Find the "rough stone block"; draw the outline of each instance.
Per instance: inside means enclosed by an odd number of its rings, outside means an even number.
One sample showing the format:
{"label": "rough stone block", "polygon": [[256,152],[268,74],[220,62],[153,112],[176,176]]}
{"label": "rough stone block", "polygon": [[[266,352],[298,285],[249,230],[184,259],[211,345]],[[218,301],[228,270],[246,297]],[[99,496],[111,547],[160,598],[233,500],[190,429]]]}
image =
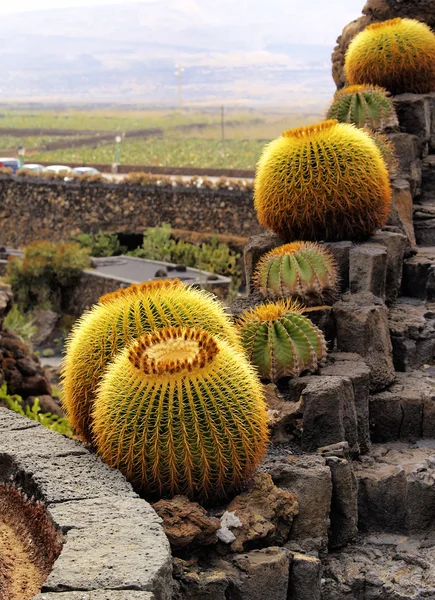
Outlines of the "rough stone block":
{"label": "rough stone block", "polygon": [[366,243],[355,246],[350,252],[350,290],[352,293],[365,292],[370,292],[381,299],[385,299],[385,293],[387,269],[387,252],[385,248],[377,244]]}
{"label": "rough stone block", "polygon": [[410,184],[411,193],[413,197],[420,192],[421,180],[421,162],[420,158],[422,154],[422,143],[417,136],[406,133],[392,133],[387,135],[394,144],[397,157],[399,162],[399,166],[398,170],[400,179],[406,179]]}
{"label": "rough stone block", "polygon": [[286,548],[270,547],[265,549],[252,551],[245,554],[234,555],[233,562],[241,572],[241,574],[234,583],[238,593],[233,595],[230,591],[226,598],[234,597],[240,600],[263,600],[267,598],[272,598],[275,600],[287,600],[288,596],[289,571],[290,563],[290,553]]}
{"label": "rough stone block", "polygon": [[286,545],[292,550],[309,552],[314,551],[326,551],[328,540],[329,518],[332,494],[331,472],[323,457],[306,455],[304,456],[288,456],[267,458],[262,469],[271,474],[276,485],[297,495],[299,506],[299,514],[295,517],[290,535],[290,542]]}
{"label": "rough stone block", "polygon": [[328,376],[348,377],[352,383],[354,394],[357,419],[358,433],[358,441],[361,455],[368,452],[370,448],[369,407],[369,396],[371,372],[367,364],[360,355],[351,353],[333,353],[328,356],[328,362],[327,366],[321,369],[321,375]]}
{"label": "rough stone block", "polygon": [[286,243],[273,233],[268,232],[256,235],[250,238],[244,250],[244,260],[246,284],[248,290],[252,290],[252,277],[259,259],[266,253],[275,248]]}
{"label": "rough stone block", "polygon": [[401,232],[407,237],[408,241],[406,251],[410,252],[416,245],[413,220],[413,199],[411,193],[409,182],[405,179],[396,179],[392,181],[392,190],[393,194],[387,221],[387,225],[398,227]]}
{"label": "rough stone block", "polygon": [[270,438],[272,443],[281,443],[291,441],[300,436],[300,429],[302,421],[301,403],[298,397],[294,401],[290,401],[282,396],[275,384],[271,383],[264,386],[265,397],[268,411],[269,423],[271,434]]}
{"label": "rough stone block", "polygon": [[322,566],[320,560],[314,556],[293,552],[290,569],[289,594],[288,598],[292,600],[320,600],[321,596],[321,576]]}
{"label": "rough stone block", "polygon": [[435,354],[435,313],[428,311],[423,301],[412,298],[400,298],[398,302],[389,309],[389,322],[393,352],[394,367],[398,371],[411,371],[431,362]]}
{"label": "rough stone block", "polygon": [[156,600],[156,597],[150,592],[128,590],[126,591],[107,590],[105,591],[87,591],[73,592],[51,593],[51,592],[39,594],[32,599],[34,600]]}
{"label": "rough stone block", "polygon": [[351,454],[359,454],[357,416],[356,412],[354,391],[351,381],[346,377],[339,377],[335,376],[323,377],[314,376],[306,378],[307,384],[302,393],[301,411],[303,415],[302,448],[308,452],[316,451],[320,447],[344,441],[348,441]]}
{"label": "rough stone block", "polygon": [[307,307],[302,313],[313,322],[316,326],[320,328],[323,333],[328,344],[328,349],[331,350],[334,346],[336,335],[336,326],[332,306],[326,306],[314,307]]}
{"label": "rough stone block", "polygon": [[372,441],[376,443],[383,443],[397,440],[413,442],[421,438],[435,437],[435,381],[430,377],[425,376],[421,371],[406,373],[398,373],[395,383],[387,390],[372,395],[370,399],[370,420]]}
{"label": "rough stone block", "polygon": [[420,246],[426,246],[431,247],[435,246],[435,203],[415,204],[413,210],[414,228],[417,244]]}
{"label": "rough stone block", "polygon": [[[62,436],[40,425],[36,427],[32,426],[32,421],[24,417],[18,419],[12,418],[9,410],[4,421],[1,416],[0,422],[12,423],[14,430],[2,431],[0,438],[0,452],[12,449],[14,458],[19,459],[30,457],[48,458],[69,455],[86,455],[89,453],[80,442]],[[7,409],[2,409],[2,416]],[[21,423],[23,427],[19,428]]]}
{"label": "rough stone block", "polygon": [[426,94],[416,94],[406,93],[395,96],[394,103],[399,121],[401,131],[414,135],[424,142],[429,142],[431,135],[431,121],[432,97]]}
{"label": "rough stone block", "polygon": [[398,297],[401,287],[403,266],[403,262],[407,245],[407,238],[402,234],[389,231],[379,231],[370,238],[369,242],[382,246],[386,249],[387,255],[386,286],[386,299],[387,303],[391,303]]}
{"label": "rough stone block", "polygon": [[339,275],[340,287],[342,292],[349,290],[349,270],[350,252],[354,245],[351,241],[342,241],[340,242],[328,242],[323,244],[333,255],[336,262]]}
{"label": "rough stone block", "polygon": [[415,297],[430,300],[435,300],[435,247],[419,248],[418,253],[404,261],[402,283],[402,295],[409,297]]}
{"label": "rough stone block", "polygon": [[422,175],[421,190],[420,194],[416,200],[418,204],[435,204],[435,155],[430,155],[422,161]]}
{"label": "rough stone block", "polygon": [[345,545],[355,538],[358,532],[358,504],[357,483],[351,463],[345,459],[337,457],[326,457],[326,464],[331,468],[332,484],[333,488],[332,493],[332,499],[330,517],[329,542],[329,547],[333,549],[341,547]]}
{"label": "rough stone block", "polygon": [[358,294],[345,294],[342,300],[334,304],[334,311],[337,327],[337,349],[341,352],[352,352],[360,354],[366,361],[371,371],[371,391],[382,390],[393,382],[395,376],[392,355],[392,348],[388,324],[388,310],[384,303],[370,293],[360,293]]}
{"label": "rough stone block", "polygon": [[32,428],[39,428],[42,426],[40,424],[25,417],[21,416],[14,412],[6,408],[0,407],[0,431],[17,431],[24,430]]}

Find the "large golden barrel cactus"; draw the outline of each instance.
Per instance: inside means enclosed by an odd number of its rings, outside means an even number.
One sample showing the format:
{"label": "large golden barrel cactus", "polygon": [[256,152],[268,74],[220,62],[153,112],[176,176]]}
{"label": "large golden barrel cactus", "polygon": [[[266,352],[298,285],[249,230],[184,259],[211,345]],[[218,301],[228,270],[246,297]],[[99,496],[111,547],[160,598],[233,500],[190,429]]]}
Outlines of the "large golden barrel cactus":
{"label": "large golden barrel cactus", "polygon": [[150,282],[126,288],[102,297],[97,305],[83,315],[74,326],[66,345],[66,356],[62,374],[64,394],[63,404],[75,431],[86,441],[91,441],[91,412],[98,383],[105,368],[117,353],[144,333],[168,326],[197,326],[226,339],[232,344],[241,347],[237,331],[226,314],[221,303],[215,300],[214,296],[204,291],[187,287],[178,280]]}
{"label": "large golden barrel cactus", "polygon": [[385,224],[388,215],[391,198],[391,189],[387,170],[380,152],[373,141],[363,130],[357,129],[354,125],[328,120],[315,125],[286,131],[281,136],[266,146],[257,166],[254,201],[260,224],[287,241],[298,239],[319,240],[363,239]]}
{"label": "large golden barrel cactus", "polygon": [[317,304],[323,301],[325,297],[334,295],[337,282],[337,270],[333,254],[319,244],[312,242],[294,242],[289,244],[285,244],[274,249],[264,255],[257,265],[254,276],[255,287],[266,297],[274,299],[291,297],[296,298],[308,305]]}
{"label": "large golden barrel cactus", "polygon": [[243,313],[238,322],[244,347],[252,364],[257,368],[260,377],[275,382],[283,377],[297,377],[306,371],[313,372],[317,370],[327,353],[326,341],[322,332],[311,320],[301,314],[303,309],[298,303],[287,300],[282,300],[277,302],[260,305]]}
{"label": "large golden barrel cactus", "polygon": [[165,328],[140,337],[133,345],[121,352],[107,370],[100,386],[93,413],[95,440],[98,451],[104,461],[120,470],[128,480],[148,494],[160,496],[164,495],[185,494],[194,499],[206,499],[219,498],[241,487],[251,475],[264,455],[268,438],[266,407],[261,386],[255,373],[242,353],[226,342],[201,329],[181,328]]}
{"label": "large golden barrel cactus", "polygon": [[337,91],[334,96],[332,103],[327,113],[327,118],[349,123],[356,125],[359,128],[367,127],[373,129],[380,129],[387,126],[394,127],[398,125],[398,121],[393,102],[388,96],[388,91],[379,86],[369,85],[352,85]]}
{"label": "large golden barrel cactus", "polygon": [[416,93],[427,93],[435,91],[435,36],[431,29],[425,24],[412,19],[395,18],[390,20],[372,24],[356,35],[350,44],[346,53],[344,66],[346,78],[349,84],[372,84],[384,87],[394,95],[407,92]]}

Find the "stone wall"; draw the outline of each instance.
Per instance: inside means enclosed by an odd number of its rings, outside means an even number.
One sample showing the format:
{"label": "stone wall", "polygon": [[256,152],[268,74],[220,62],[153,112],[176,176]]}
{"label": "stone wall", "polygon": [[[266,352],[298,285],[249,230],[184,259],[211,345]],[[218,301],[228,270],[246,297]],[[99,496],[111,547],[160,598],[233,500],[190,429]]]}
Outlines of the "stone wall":
{"label": "stone wall", "polygon": [[158,226],[167,221],[175,228],[188,230],[240,236],[253,234],[261,231],[256,218],[251,192],[228,190],[193,189],[102,183],[81,183],[57,181],[27,181],[11,176],[0,176],[0,245],[19,247],[26,245],[30,242],[43,239],[60,240],[82,232],[142,233],[147,227]]}

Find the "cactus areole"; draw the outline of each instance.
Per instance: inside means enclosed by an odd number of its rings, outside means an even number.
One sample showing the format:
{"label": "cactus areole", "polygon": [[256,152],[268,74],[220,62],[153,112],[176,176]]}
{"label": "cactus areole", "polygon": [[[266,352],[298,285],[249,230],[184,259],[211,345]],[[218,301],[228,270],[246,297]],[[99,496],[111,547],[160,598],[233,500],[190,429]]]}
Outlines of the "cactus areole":
{"label": "cactus areole", "polygon": [[301,239],[314,241],[327,240],[331,241],[344,239],[359,240],[364,239],[386,223],[392,194],[387,169],[381,153],[372,139],[363,131],[350,124],[330,120],[311,126],[285,131],[282,136],[266,146],[257,166],[254,201],[259,223],[286,241]]}
{"label": "cactus areole", "polygon": [[227,343],[200,329],[168,327],[143,336],[120,354],[108,368],[99,388],[93,414],[95,440],[100,455],[108,464],[121,470],[127,479],[147,494],[157,497],[165,495],[184,494],[196,499],[209,499],[220,498],[242,486],[253,472],[264,455],[268,438],[266,407],[261,386],[255,373],[243,354]]}
{"label": "cactus areole", "polygon": [[429,93],[435,91],[435,35],[427,24],[411,19],[397,18],[369,25],[352,40],[346,53],[344,66],[346,78],[349,84],[372,84],[382,86],[395,95],[403,93]]}

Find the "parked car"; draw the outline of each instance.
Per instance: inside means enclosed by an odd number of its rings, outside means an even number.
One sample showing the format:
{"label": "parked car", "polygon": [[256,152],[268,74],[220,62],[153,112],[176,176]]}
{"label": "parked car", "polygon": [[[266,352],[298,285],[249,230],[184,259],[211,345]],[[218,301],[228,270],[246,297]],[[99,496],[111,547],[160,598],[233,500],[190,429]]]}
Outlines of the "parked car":
{"label": "parked car", "polygon": [[45,167],[44,172],[49,172],[60,173],[66,171],[64,172],[70,173],[72,172],[72,168],[67,166],[59,165],[50,165],[52,166]]}
{"label": "parked car", "polygon": [[20,167],[20,162],[18,159],[14,158],[0,158],[0,168],[11,168],[14,174]]}
{"label": "parked car", "polygon": [[95,175],[100,174],[100,173],[97,169],[90,167],[79,167],[71,169],[73,174],[77,175]]}
{"label": "parked car", "polygon": [[44,171],[45,167],[43,165],[37,164],[24,164],[22,168],[28,170],[35,172],[40,172]]}

